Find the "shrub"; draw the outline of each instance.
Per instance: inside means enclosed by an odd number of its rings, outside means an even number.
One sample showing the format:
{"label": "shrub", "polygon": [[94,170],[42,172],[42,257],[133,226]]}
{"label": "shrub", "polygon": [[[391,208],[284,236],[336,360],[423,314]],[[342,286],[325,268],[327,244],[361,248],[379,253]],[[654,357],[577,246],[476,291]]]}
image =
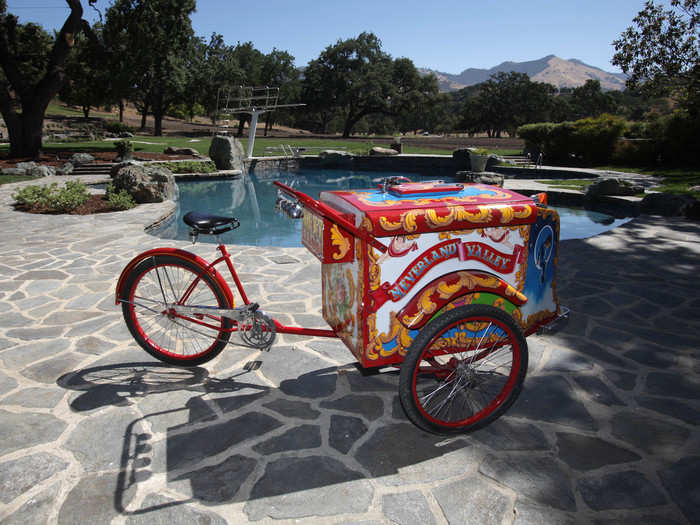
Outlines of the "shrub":
{"label": "shrub", "polygon": [[603,164],[610,161],[617,142],[621,137],[627,126],[624,119],[611,115],[604,114],[599,116],[584,119],[574,122],[573,137],[574,153],[587,164]]}
{"label": "shrub", "polygon": [[86,185],[77,181],[67,181],[65,186],[52,194],[49,203],[49,207],[54,211],[65,213],[72,211],[86,202],[89,198],[89,194]]}
{"label": "shrub", "polygon": [[697,119],[693,119],[687,111],[681,110],[673,113],[660,119],[659,125],[661,133],[660,142],[661,142],[660,153],[662,161],[671,165],[697,165],[700,161],[700,155],[697,148],[698,135],[700,135],[700,124]]}
{"label": "shrub", "polygon": [[105,131],[117,134],[124,132],[133,132],[133,128],[122,122],[112,120],[108,120],[103,122],[103,127]]}
{"label": "shrub", "polygon": [[121,189],[120,191],[116,192],[112,183],[111,183],[107,185],[106,193],[106,197],[111,208],[115,210],[125,210],[130,209],[136,206],[136,203],[130,194],[125,189]]}
{"label": "shrub", "polygon": [[46,206],[49,200],[52,191],[54,191],[58,184],[54,183],[50,186],[43,185],[41,186],[33,185],[24,187],[12,194],[12,198],[19,204],[29,207],[40,206]]}
{"label": "shrub", "polygon": [[623,119],[610,115],[602,115],[598,117],[584,119],[572,122],[531,124],[522,126],[518,129],[518,135],[526,141],[526,151],[535,154],[543,151],[548,161],[565,164],[582,162],[588,164],[605,163],[611,159],[616,144],[626,127],[626,123]]}
{"label": "shrub", "polygon": [[654,164],[659,154],[658,145],[656,141],[649,139],[622,139],[617,142],[612,157],[613,164],[628,166],[633,166],[646,167]]}
{"label": "shrub", "polygon": [[131,141],[127,140],[121,140],[123,141],[118,141],[114,143],[115,148],[119,157],[123,159],[130,157],[133,150],[133,145]]}
{"label": "shrub", "polygon": [[17,203],[32,210],[65,213],[71,212],[83,204],[88,200],[89,196],[86,185],[77,181],[67,181],[65,186],[59,189],[57,184],[53,183],[48,186],[44,185],[40,186],[27,186],[12,195]]}
{"label": "shrub", "polygon": [[482,148],[468,148],[470,154],[479,155],[488,155],[490,154],[488,149]]}

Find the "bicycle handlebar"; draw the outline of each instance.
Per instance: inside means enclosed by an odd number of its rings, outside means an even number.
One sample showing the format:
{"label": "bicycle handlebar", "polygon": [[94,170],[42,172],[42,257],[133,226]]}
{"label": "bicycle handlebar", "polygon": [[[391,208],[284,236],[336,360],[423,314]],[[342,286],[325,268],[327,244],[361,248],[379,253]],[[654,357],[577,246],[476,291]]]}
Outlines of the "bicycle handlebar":
{"label": "bicycle handlebar", "polygon": [[308,208],[319,215],[337,224],[347,231],[355,236],[364,240],[383,253],[387,251],[388,247],[383,244],[375,237],[368,232],[359,229],[350,221],[344,217],[337,211],[324,203],[317,200],[278,181],[273,182],[278,187],[285,193],[297,199],[303,206]]}

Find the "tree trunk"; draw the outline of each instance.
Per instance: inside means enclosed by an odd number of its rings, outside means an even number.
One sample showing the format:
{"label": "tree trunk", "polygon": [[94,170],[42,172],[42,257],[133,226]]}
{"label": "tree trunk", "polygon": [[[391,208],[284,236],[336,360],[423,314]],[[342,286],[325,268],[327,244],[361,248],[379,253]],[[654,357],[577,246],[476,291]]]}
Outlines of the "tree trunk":
{"label": "tree trunk", "polygon": [[39,156],[42,144],[43,121],[45,109],[39,105],[27,112],[9,118],[5,116],[10,142],[10,150],[9,154],[10,158],[25,157],[35,158]]}
{"label": "tree trunk", "polygon": [[239,118],[239,123],[237,135],[238,137],[242,137],[244,128],[247,118],[245,115],[241,115],[240,120]]}
{"label": "tree trunk", "polygon": [[162,112],[158,110],[158,111],[154,110],[154,136],[162,136],[162,122],[163,116]]}
{"label": "tree trunk", "polygon": [[140,129],[143,130],[146,128],[146,122],[149,108],[148,105],[144,105],[143,109],[141,113],[141,124]]}
{"label": "tree trunk", "polygon": [[162,120],[164,115],[162,97],[161,93],[156,93],[153,99],[152,110],[153,115],[154,119],[154,136],[162,136]]}
{"label": "tree trunk", "polygon": [[272,114],[271,112],[267,114],[267,117],[265,121],[264,133],[264,137],[267,137],[268,133],[268,130],[271,130],[272,126]]}
{"label": "tree trunk", "polygon": [[83,105],[85,106],[82,106],[82,109],[84,116],[85,119],[89,119],[90,107],[89,105],[87,106]]}
{"label": "tree trunk", "polygon": [[125,107],[123,99],[120,99],[119,104],[119,122],[122,123],[123,123],[124,115],[124,109]]}

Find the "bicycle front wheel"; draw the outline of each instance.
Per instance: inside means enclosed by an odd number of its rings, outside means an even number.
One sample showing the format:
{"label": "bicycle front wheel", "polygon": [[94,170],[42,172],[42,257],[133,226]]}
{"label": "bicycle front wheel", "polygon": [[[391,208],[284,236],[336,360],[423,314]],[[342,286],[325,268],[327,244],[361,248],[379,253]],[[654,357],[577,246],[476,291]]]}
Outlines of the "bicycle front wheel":
{"label": "bicycle front wheel", "polygon": [[424,430],[441,434],[472,431],[485,425],[502,415],[518,396],[526,373],[528,362],[527,344],[521,329],[509,314],[492,306],[482,305],[469,305],[456,308],[441,315],[424,327],[410,346],[401,367],[399,391],[401,403],[409,419]]}
{"label": "bicycle front wheel", "polygon": [[195,366],[213,359],[223,350],[229,340],[233,323],[230,319],[213,314],[179,315],[171,305],[201,306],[220,308],[230,308],[225,294],[218,283],[198,266],[186,259],[172,255],[157,255],[143,260],[134,267],[126,278],[122,298],[122,309],[125,321],[133,337],[149,354],[166,363],[183,366]]}

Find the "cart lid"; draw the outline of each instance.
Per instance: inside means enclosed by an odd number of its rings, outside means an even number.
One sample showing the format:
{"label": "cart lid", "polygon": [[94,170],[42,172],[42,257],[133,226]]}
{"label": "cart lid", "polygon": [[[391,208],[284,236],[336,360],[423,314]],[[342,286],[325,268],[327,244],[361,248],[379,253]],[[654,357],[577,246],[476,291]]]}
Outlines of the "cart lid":
{"label": "cart lid", "polygon": [[431,181],[433,182],[407,183],[393,186],[384,193],[381,189],[371,190],[328,191],[320,193],[320,200],[340,211],[354,216],[356,225],[378,237],[430,232],[519,225],[533,223],[537,217],[536,205],[529,197],[499,187],[480,184],[460,184]]}

